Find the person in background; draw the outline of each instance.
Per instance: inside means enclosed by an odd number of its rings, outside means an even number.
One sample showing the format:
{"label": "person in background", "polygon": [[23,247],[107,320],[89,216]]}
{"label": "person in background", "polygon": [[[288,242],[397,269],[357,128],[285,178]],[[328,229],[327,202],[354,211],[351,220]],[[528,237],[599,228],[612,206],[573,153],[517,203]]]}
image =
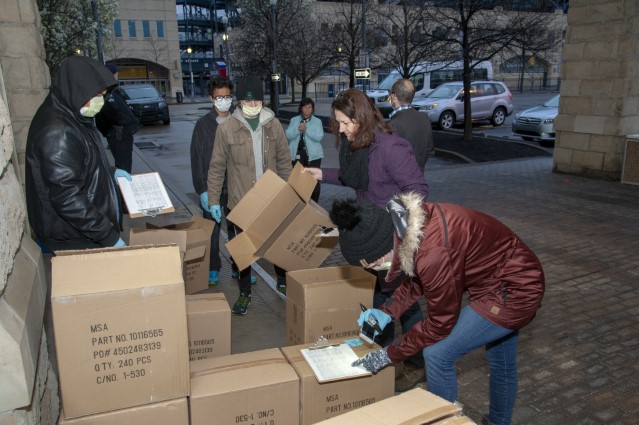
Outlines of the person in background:
{"label": "person in background", "polygon": [[[287,140],[282,126],[270,109],[263,107],[263,90],[261,80],[257,77],[241,77],[237,82],[236,98],[239,102],[238,108],[233,112],[230,118],[219,126],[216,133],[211,162],[208,173],[208,199],[211,215],[220,224],[222,216],[221,197],[225,176],[228,184],[228,198],[227,215],[263,175],[266,170],[271,170],[286,182],[292,170]],[[251,300],[251,267],[239,272],[240,295],[231,310],[235,314],[245,315]],[[285,296],[286,290],[286,278],[284,269],[274,266],[277,277],[277,290]],[[243,230],[229,222],[229,240]]]}
{"label": "person in background", "polygon": [[[190,148],[191,167],[193,186],[199,197],[202,214],[205,219],[213,220],[209,207],[207,182],[208,178],[208,172],[211,161],[216,132],[219,125],[231,117],[233,98],[233,83],[227,77],[217,77],[208,82],[207,87],[209,98],[213,103],[213,109],[197,120],[193,131]],[[221,267],[219,240],[220,234],[220,224],[214,227],[211,237],[210,256],[209,285],[216,286],[219,282],[219,274]],[[220,201],[221,208],[225,208],[227,203],[227,191],[226,182],[223,183]]]}
{"label": "person in background", "polygon": [[423,171],[429,157],[435,156],[431,121],[427,114],[416,111],[411,104],[415,94],[415,88],[412,82],[408,79],[400,79],[395,82],[391,89],[390,101],[394,109],[390,115],[390,119],[389,123],[398,135],[408,141],[412,146],[419,168]]}
{"label": "person in background", "polygon": [[50,92],[36,112],[29,129],[26,147],[25,181],[28,218],[37,241],[45,251],[126,246],[120,235],[122,215],[116,187],[115,177],[131,178],[128,172],[110,166],[93,118],[103,107],[105,94],[118,83],[110,71],[101,63],[88,57],[74,56],[64,60],[52,81]]}
{"label": "person in background", "polygon": [[[354,200],[335,200],[330,217],[337,217],[341,246],[347,258],[360,257],[363,262],[374,269],[390,262],[387,280],[404,275],[401,285],[381,307],[360,313],[359,326],[373,317],[383,329],[421,297],[427,303],[426,316],[421,323],[416,324],[398,341],[380,350],[369,353],[353,363],[375,373],[387,365],[399,362],[415,353],[421,353],[426,361],[427,390],[451,402],[456,402],[458,393],[455,362],[469,352],[484,346],[490,371],[490,398],[489,415],[483,419],[485,424],[510,424],[517,391],[517,371],[516,362],[519,330],[532,321],[541,305],[545,287],[544,273],[539,259],[512,230],[493,217],[458,205],[426,203],[421,195],[414,193],[402,193],[388,202],[387,211],[377,207],[357,205]],[[465,292],[469,303],[462,307]]]}
{"label": "person in background", "polygon": [[[392,128],[386,123],[372,101],[361,90],[349,89],[336,97],[331,107],[331,121],[339,153],[339,169],[327,168],[308,168],[304,170],[324,183],[347,186],[353,188],[359,203],[376,205],[382,209],[395,194],[408,191],[415,191],[426,198],[428,194],[428,186],[422,170],[418,166],[412,147],[408,142],[392,132]],[[408,390],[424,379],[423,360],[420,356],[414,356],[396,368],[396,391],[400,392]],[[367,270],[377,276],[374,298],[374,307],[383,305],[388,297],[399,284],[399,280],[386,282],[386,270]],[[414,325],[422,320],[422,312],[418,303],[414,303],[403,315],[400,321],[404,334]],[[379,345],[386,346],[394,340],[394,329],[390,326],[378,340]]]}
{"label": "person in background", "polygon": [[[116,168],[124,170],[131,173],[132,169],[132,153],[134,140],[133,136],[141,127],[140,122],[131,110],[122,96],[117,86],[105,95],[105,104],[95,118],[97,128],[107,140],[108,145],[113,157]],[[119,70],[114,64],[106,64],[106,66],[111,72],[116,80],[119,81]]]}
{"label": "person in background", "polygon": [[[324,156],[321,142],[324,136],[323,126],[321,120],[314,116],[314,101],[308,97],[301,100],[299,107],[299,114],[291,119],[286,131],[293,167],[298,161],[305,167],[320,167],[322,158]],[[318,182],[311,196],[315,202],[319,202],[320,190],[320,182]]]}

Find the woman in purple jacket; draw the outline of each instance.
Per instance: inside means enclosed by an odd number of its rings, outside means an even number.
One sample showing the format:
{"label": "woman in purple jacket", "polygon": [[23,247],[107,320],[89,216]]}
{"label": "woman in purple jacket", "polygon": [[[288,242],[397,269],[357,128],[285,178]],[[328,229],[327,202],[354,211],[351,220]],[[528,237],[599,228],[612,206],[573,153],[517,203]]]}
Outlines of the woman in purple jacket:
{"label": "woman in purple jacket", "polygon": [[408,142],[392,132],[392,127],[385,123],[381,114],[363,92],[352,88],[337,96],[332,104],[331,115],[332,130],[336,137],[336,145],[339,150],[340,168],[309,168],[305,170],[324,183],[346,186],[354,188],[358,203],[371,203],[383,208],[394,195],[402,192],[411,191],[421,194],[425,199],[428,195],[428,186],[415,158],[412,146]]}
{"label": "woman in purple jacket", "polygon": [[[413,149],[409,142],[392,132],[392,128],[386,123],[370,98],[360,91],[351,88],[336,97],[332,104],[331,117],[332,128],[336,138],[336,145],[339,151],[339,169],[331,168],[309,168],[305,170],[324,183],[347,186],[355,190],[357,201],[363,204],[373,204],[385,209],[386,203],[395,195],[409,190],[427,199],[428,187],[422,171],[416,161]],[[406,391],[424,379],[424,362],[420,354],[409,358],[397,370],[395,391]],[[386,282],[386,271],[366,269],[377,276],[374,298],[374,308],[383,305],[402,279]],[[400,320],[403,334],[409,331],[415,323],[420,323],[424,316],[418,303],[414,303],[401,316]],[[394,338],[393,327],[388,327],[376,342],[383,346],[390,344]]]}

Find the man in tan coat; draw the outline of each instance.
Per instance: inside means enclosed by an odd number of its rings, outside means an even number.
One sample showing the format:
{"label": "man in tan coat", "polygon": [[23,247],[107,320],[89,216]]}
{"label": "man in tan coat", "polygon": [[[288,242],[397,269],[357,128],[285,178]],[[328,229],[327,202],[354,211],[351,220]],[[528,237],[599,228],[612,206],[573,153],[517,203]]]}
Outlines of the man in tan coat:
{"label": "man in tan coat", "polygon": [[[226,173],[228,188],[228,200],[227,215],[262,176],[268,168],[287,181],[292,169],[288,144],[283,128],[272,110],[262,106],[264,96],[261,81],[256,77],[243,77],[238,80],[236,95],[239,105],[230,118],[218,127],[208,174],[208,196],[211,214],[219,224],[222,215],[220,199]],[[250,267],[239,272],[240,295],[231,311],[236,314],[246,314],[251,298],[251,282]],[[285,270],[276,266],[278,292],[286,293]],[[243,230],[229,222],[229,240]]]}

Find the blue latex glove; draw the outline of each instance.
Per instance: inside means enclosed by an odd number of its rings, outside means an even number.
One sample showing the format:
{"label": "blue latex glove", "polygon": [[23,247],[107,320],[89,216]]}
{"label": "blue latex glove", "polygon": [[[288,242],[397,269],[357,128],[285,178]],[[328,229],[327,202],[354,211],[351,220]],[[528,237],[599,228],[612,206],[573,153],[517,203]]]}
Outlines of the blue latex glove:
{"label": "blue latex glove", "polygon": [[200,202],[202,209],[210,213],[211,211],[208,202],[208,192],[202,192],[200,195]]}
{"label": "blue latex glove", "polygon": [[112,246],[115,247],[125,247],[127,246],[125,242],[122,238],[118,238],[120,239]]}
{"label": "blue latex glove", "polygon": [[[362,326],[364,322],[368,320],[371,316],[375,319],[379,326],[382,330],[392,321],[392,317],[386,313],[380,310],[376,309],[368,309],[362,312],[357,322],[360,327]],[[376,337],[380,333],[377,331],[375,331],[374,336]]]}
{"label": "blue latex glove", "polygon": [[214,220],[218,223],[222,222],[221,221],[221,217],[222,217],[220,205],[210,205],[210,212]]}
{"label": "blue latex glove", "polygon": [[387,348],[383,348],[383,349],[366,354],[365,356],[353,362],[352,365],[354,367],[362,365],[367,370],[375,374],[376,373],[383,368],[391,364],[392,362],[387,353]]}
{"label": "blue latex glove", "polygon": [[121,169],[116,169],[114,175],[115,178],[122,177],[126,178],[129,181],[133,180],[132,179],[131,175],[126,171]]}

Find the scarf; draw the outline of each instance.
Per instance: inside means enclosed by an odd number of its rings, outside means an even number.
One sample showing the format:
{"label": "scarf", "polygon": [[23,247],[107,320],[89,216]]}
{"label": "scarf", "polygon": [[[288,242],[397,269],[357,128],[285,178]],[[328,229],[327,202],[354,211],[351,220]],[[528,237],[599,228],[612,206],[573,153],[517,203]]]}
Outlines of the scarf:
{"label": "scarf", "polygon": [[349,150],[349,143],[346,137],[342,136],[339,153],[339,159],[340,167],[338,177],[343,184],[356,190],[367,190],[368,186],[368,148],[364,148],[353,152]]}

